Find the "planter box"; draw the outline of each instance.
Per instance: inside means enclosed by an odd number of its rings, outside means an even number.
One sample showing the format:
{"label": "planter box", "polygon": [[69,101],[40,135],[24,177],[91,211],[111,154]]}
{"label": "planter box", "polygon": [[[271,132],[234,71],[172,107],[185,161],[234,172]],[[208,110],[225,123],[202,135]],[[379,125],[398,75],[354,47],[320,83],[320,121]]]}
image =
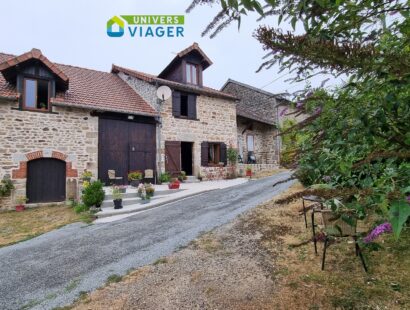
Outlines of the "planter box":
{"label": "planter box", "polygon": [[130,185],[133,187],[137,188],[139,185],[140,183],[141,185],[141,180],[131,180]]}
{"label": "planter box", "polygon": [[114,209],[121,209],[123,208],[122,203],[122,199],[118,199],[113,201],[114,203]]}
{"label": "planter box", "polygon": [[15,207],[16,212],[21,212],[25,210],[25,206],[23,205],[19,205]]}
{"label": "planter box", "polygon": [[170,183],[169,185],[168,183],[168,188],[171,189],[179,189],[180,187],[180,183]]}

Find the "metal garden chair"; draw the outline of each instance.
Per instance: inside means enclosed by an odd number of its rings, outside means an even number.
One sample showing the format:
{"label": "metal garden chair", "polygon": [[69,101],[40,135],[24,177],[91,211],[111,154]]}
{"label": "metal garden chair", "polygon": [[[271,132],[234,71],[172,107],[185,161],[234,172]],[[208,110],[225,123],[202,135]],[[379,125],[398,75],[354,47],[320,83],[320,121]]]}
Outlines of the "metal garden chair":
{"label": "metal garden chair", "polygon": [[[334,212],[330,210],[323,210],[317,211],[317,210],[312,213],[313,214],[316,212],[320,212],[322,216],[324,228],[324,232],[325,236],[323,253],[322,260],[322,271],[325,267],[326,251],[329,246],[329,242],[330,238],[341,238],[352,237],[354,241],[355,245],[355,250],[356,256],[359,256],[362,263],[363,267],[366,272],[368,271],[366,264],[363,257],[362,252],[358,243],[357,232],[356,234],[357,221],[354,221],[354,225],[351,225],[345,222],[339,215]],[[315,242],[315,249],[317,253],[316,246],[316,240]],[[314,234],[316,232],[313,230]]]}

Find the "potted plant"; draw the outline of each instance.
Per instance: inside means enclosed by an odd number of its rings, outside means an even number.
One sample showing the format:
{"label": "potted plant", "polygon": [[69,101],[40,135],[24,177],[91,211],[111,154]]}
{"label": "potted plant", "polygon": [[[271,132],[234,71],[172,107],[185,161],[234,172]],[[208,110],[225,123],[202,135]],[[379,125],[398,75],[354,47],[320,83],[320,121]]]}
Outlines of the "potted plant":
{"label": "potted plant", "polygon": [[126,191],[127,187],[123,185],[118,185],[120,186],[117,186],[120,192],[122,193],[126,193]]}
{"label": "potted plant", "polygon": [[97,207],[95,208],[100,208],[101,205],[104,200],[105,196],[105,193],[103,189],[103,184],[100,180],[89,183],[86,187],[83,188],[82,195],[82,200],[84,204],[85,205],[89,208],[93,206]]}
{"label": "potted plant", "polygon": [[150,183],[149,184],[145,184],[145,188],[147,197],[151,198],[152,197],[154,196],[155,190],[154,186]]}
{"label": "potted plant", "polygon": [[153,185],[150,183],[148,184],[140,184],[138,187],[138,197],[143,198],[141,199],[145,200],[149,199],[154,196],[155,189]]}
{"label": "potted plant", "polygon": [[15,208],[15,209],[17,212],[21,212],[25,210],[25,203],[29,200],[24,196],[19,196],[16,198],[16,202],[17,204]]}
{"label": "potted plant", "polygon": [[39,105],[40,109],[42,110],[46,110],[47,109],[47,105],[43,102],[42,101]]}
{"label": "potted plant", "polygon": [[130,171],[128,175],[128,180],[130,181],[130,185],[134,187],[138,187],[143,177],[143,175],[141,171]]}
{"label": "potted plant", "polygon": [[202,181],[203,179],[202,175],[199,173],[197,178],[198,178],[199,181]]}
{"label": "potted plant", "polygon": [[168,186],[169,189],[179,189],[180,187],[180,181],[176,178],[174,178]]}
{"label": "potted plant", "polygon": [[168,184],[170,181],[171,177],[169,173],[167,172],[163,172],[165,173],[161,173],[160,178],[161,185],[162,184]]}
{"label": "potted plant", "polygon": [[252,168],[249,166],[247,166],[246,171],[246,176],[248,177],[252,177]]}
{"label": "potted plant", "polygon": [[81,179],[84,181],[82,182],[88,181],[86,182],[90,182],[93,175],[92,176],[92,172],[85,169],[83,173],[82,174]]}
{"label": "potted plant", "polygon": [[112,192],[114,207],[114,209],[122,209],[122,198],[123,196],[121,192],[119,187],[115,186],[114,185]]}
{"label": "potted plant", "polygon": [[182,182],[187,179],[186,173],[185,171],[181,171],[179,175],[178,174],[178,179],[181,183]]}

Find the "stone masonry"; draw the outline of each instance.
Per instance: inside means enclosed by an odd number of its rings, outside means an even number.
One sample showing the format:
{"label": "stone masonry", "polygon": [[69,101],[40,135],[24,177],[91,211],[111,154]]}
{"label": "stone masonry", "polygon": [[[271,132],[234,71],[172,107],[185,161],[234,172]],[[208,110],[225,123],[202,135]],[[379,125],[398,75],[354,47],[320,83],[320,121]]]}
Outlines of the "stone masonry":
{"label": "stone masonry", "polygon": [[53,107],[53,113],[32,112],[17,110],[17,101],[0,102],[0,149],[0,178],[10,176],[16,188],[10,197],[1,199],[0,206],[7,209],[12,208],[17,196],[26,196],[27,161],[42,158],[55,158],[66,162],[67,192],[67,198],[77,198],[77,188],[78,178],[84,169],[90,170],[93,174],[97,176],[98,144],[98,118],[90,116],[90,112],[82,109],[71,108]]}
{"label": "stone masonry", "polygon": [[236,105],[234,101],[211,97],[203,95],[198,95],[197,100],[197,120],[182,119],[173,117],[172,112],[172,98],[159,105],[156,95],[156,86],[121,73],[118,75],[131,86],[136,91],[150,104],[160,112],[162,124],[160,132],[160,144],[158,148],[159,152],[157,165],[158,171],[165,172],[165,141],[172,141],[193,142],[193,174],[196,176],[201,175],[204,180],[225,178],[229,172],[229,167],[201,167],[201,144],[203,141],[216,142],[223,142],[228,146],[236,148],[237,142]]}

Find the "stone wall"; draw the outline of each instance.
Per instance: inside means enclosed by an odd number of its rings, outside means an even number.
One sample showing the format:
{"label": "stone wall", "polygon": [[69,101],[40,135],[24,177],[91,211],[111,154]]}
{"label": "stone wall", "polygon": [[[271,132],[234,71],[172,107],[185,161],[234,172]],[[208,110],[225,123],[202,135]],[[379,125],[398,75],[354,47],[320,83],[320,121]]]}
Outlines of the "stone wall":
{"label": "stone wall", "polygon": [[238,176],[245,176],[247,166],[248,168],[249,166],[252,170],[252,172],[253,174],[258,172],[271,171],[278,169],[280,167],[276,164],[249,164],[251,165],[245,164],[237,164],[236,169],[237,167],[237,172]]}
{"label": "stone wall", "polygon": [[[212,172],[213,178],[217,180],[214,167],[201,167],[201,143],[205,141],[214,142],[222,142],[229,146],[237,148],[236,125],[236,112],[235,103],[232,101],[204,96],[197,96],[197,120],[180,119],[172,116],[172,100],[167,100],[162,107],[161,114],[162,119],[160,167],[161,171],[165,171],[165,141],[174,141],[193,142],[193,175],[198,176],[199,173],[202,176],[208,175],[208,171]],[[221,169],[227,171],[227,166]],[[219,178],[225,178],[221,174]]]}
{"label": "stone wall", "polygon": [[132,77],[122,74],[118,75],[124,80],[135,90],[152,106],[160,112],[162,124],[159,137],[157,170],[165,172],[165,141],[172,141],[193,142],[193,175],[200,176],[208,175],[211,179],[224,178],[228,172],[228,167],[201,167],[201,143],[205,141],[216,142],[223,142],[228,146],[237,147],[237,139],[236,106],[234,101],[199,95],[197,98],[197,120],[182,119],[173,117],[172,112],[172,98],[169,99],[159,105],[156,95],[156,91],[157,87],[148,83]]}
{"label": "stone wall", "polygon": [[27,162],[39,158],[56,158],[66,162],[67,185],[67,198],[72,197],[76,198],[77,192],[76,186],[79,174],[85,169],[91,170],[93,174],[97,176],[98,146],[98,118],[90,116],[89,111],[81,109],[57,107],[53,107],[53,113],[32,112],[13,109],[17,107],[17,103],[8,101],[0,103],[0,178],[7,176],[11,177],[16,187],[11,197],[0,200],[0,208],[9,208],[13,206],[15,197],[26,195]]}
{"label": "stone wall", "polygon": [[278,142],[278,138],[276,137],[277,131],[273,126],[238,117],[237,123],[238,123],[237,131],[239,152],[242,156],[244,163],[246,163],[248,157],[247,136],[252,134],[254,137],[254,152],[257,164],[277,164],[279,156]]}

